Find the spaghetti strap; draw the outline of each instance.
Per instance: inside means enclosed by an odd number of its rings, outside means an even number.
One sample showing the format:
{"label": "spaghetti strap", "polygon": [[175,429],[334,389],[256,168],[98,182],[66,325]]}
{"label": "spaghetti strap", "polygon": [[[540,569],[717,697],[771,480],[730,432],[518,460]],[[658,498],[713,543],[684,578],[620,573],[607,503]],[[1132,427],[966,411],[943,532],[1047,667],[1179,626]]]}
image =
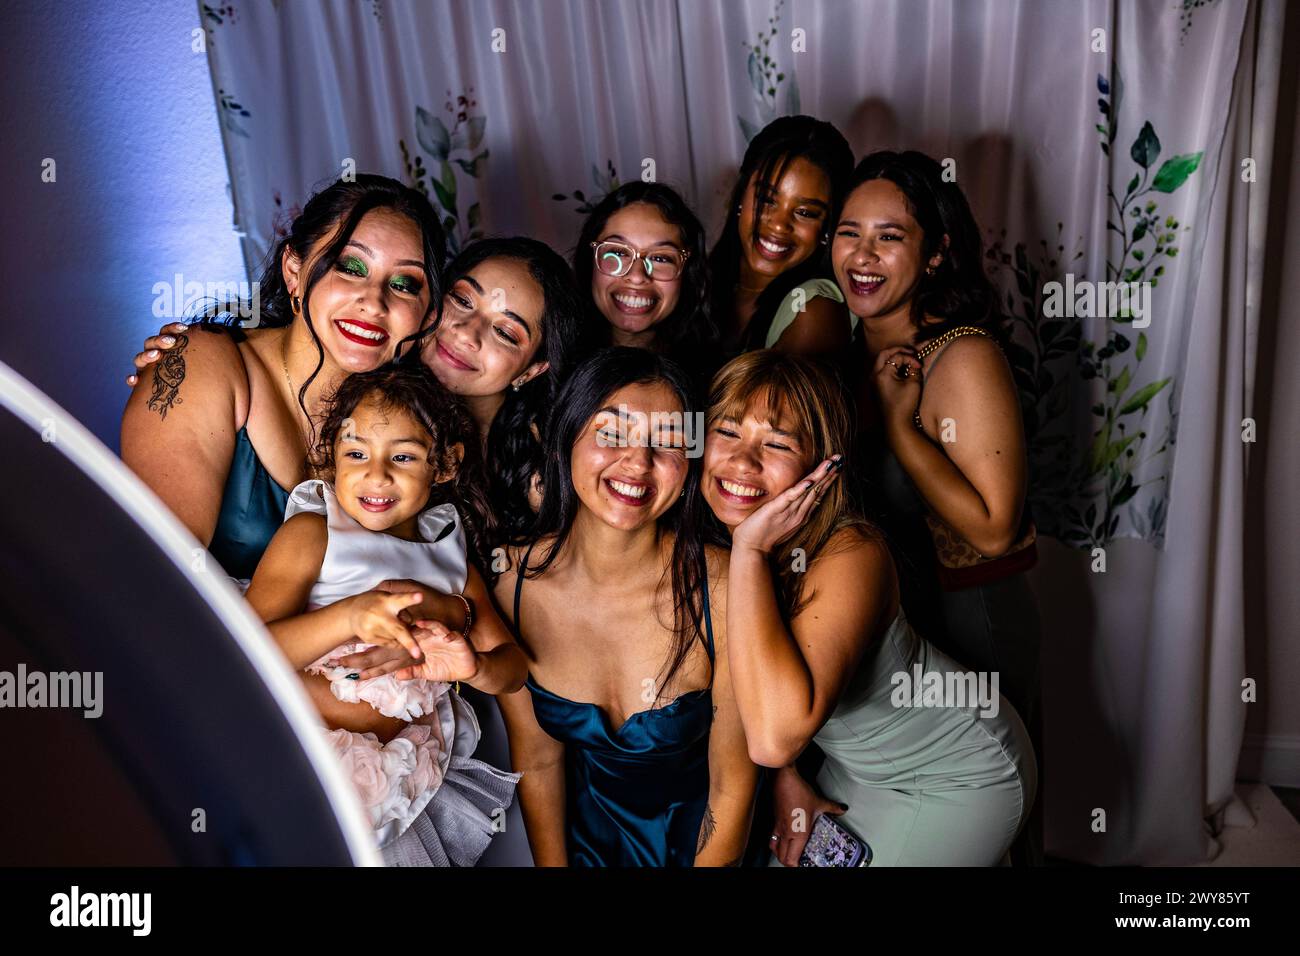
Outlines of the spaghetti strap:
{"label": "spaghetti strap", "polygon": [[513,626],[517,637],[521,633],[520,622],[521,592],[524,579],[524,574],[534,545],[530,543],[519,565],[516,569],[516,582],[513,606]]}

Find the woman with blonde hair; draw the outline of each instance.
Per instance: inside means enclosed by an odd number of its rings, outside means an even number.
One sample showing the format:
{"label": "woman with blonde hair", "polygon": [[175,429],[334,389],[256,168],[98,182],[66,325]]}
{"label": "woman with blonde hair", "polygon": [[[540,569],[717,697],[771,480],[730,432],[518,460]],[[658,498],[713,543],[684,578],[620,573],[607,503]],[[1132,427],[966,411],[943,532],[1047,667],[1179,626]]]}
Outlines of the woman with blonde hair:
{"label": "woman with blonde hair", "polygon": [[[754,763],[779,769],[774,785],[775,818],[769,844],[778,863],[797,866],[811,835],[822,850],[846,833],[867,845],[873,865],[993,865],[1003,862],[1034,801],[1037,771],[1027,734],[1015,710],[982,675],[971,675],[913,631],[902,611],[893,561],[880,535],[860,515],[839,477],[853,433],[852,418],[838,381],[813,360],[764,350],[745,354],[725,366],[712,381],[702,489],[713,514],[730,535],[727,654],[737,708]],[[795,760],[813,742],[826,756],[814,789],[794,769]],[[830,813],[839,827],[817,820]]]}

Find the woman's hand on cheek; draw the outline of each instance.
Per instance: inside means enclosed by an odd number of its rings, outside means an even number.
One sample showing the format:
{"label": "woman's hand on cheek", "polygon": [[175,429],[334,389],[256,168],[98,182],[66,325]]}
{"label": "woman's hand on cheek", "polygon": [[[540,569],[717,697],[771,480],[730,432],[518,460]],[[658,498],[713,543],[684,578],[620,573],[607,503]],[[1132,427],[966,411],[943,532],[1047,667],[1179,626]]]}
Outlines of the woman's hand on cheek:
{"label": "woman's hand on cheek", "polygon": [[809,475],[758,508],[735,528],[732,537],[732,549],[751,549],[767,555],[781,542],[797,531],[806,521],[830,483],[839,477],[844,459],[841,454],[824,461]]}

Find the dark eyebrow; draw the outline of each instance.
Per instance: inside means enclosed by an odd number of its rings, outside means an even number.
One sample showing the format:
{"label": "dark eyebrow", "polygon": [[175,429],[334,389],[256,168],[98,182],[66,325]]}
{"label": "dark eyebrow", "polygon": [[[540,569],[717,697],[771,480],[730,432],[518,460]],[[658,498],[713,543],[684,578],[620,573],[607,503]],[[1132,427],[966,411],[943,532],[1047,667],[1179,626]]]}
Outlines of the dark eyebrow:
{"label": "dark eyebrow", "polygon": [[[875,223],[874,227],[878,229],[893,229],[898,231],[907,232],[909,231],[907,227],[901,224],[889,221]],[[841,219],[837,228],[841,228],[845,227],[860,228],[860,224],[856,220],[850,219]]]}
{"label": "dark eyebrow", "polygon": [[[406,443],[416,444],[421,447],[428,447],[429,444],[427,440],[416,437],[404,437],[390,440],[391,444]],[[369,444],[369,439],[354,433],[345,433],[342,437],[343,440],[359,443]]]}
{"label": "dark eyebrow", "polygon": [[[352,238],[344,246],[353,246],[359,249],[372,258],[374,258],[374,252],[368,247]],[[396,265],[410,265],[422,270],[424,269],[424,263],[420,261],[407,259],[397,260]]]}
{"label": "dark eyebrow", "polygon": [[[619,234],[611,234],[600,241],[620,241],[630,246],[632,243],[626,238]],[[675,249],[677,248],[677,244],[669,240],[661,240],[651,244],[646,248],[654,248],[658,246],[669,246]]]}
{"label": "dark eyebrow", "polygon": [[[824,208],[829,208],[829,204],[825,201],[815,197],[797,197],[796,204],[804,205],[815,205]],[[778,188],[769,183],[764,183],[756,186],[757,191],[762,195],[767,196],[773,196],[778,195]]]}
{"label": "dark eyebrow", "polygon": [[[521,327],[526,337],[531,341],[532,335],[532,330],[526,321],[517,313],[508,309],[504,309],[502,314],[516,323]],[[478,281],[474,279],[470,274],[459,277],[471,286],[477,295],[481,296],[485,295],[483,288]]]}

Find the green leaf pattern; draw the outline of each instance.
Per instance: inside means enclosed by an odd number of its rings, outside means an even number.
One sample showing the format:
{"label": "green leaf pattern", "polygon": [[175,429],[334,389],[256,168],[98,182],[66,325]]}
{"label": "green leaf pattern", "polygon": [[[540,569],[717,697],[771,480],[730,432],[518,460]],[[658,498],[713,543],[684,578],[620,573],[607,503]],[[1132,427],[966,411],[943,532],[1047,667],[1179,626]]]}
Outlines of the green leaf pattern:
{"label": "green leaf pattern", "polygon": [[[1021,398],[1030,453],[1030,504],[1040,531],[1082,548],[1102,546],[1118,533],[1122,516],[1139,536],[1162,539],[1167,509],[1167,475],[1149,465],[1174,447],[1177,425],[1174,378],[1143,375],[1142,366],[1150,348],[1146,332],[1129,328],[1134,317],[1123,312],[1106,320],[1042,316],[1044,283],[1063,280],[1068,271],[1083,280],[1075,264],[1083,256],[1084,238],[1075,240],[1073,256],[1067,257],[1062,223],[1058,223],[1055,244],[1042,239],[1035,250],[1022,243],[1008,244],[1005,230],[990,243],[987,253],[992,277],[1003,290],[1014,336],[1006,351]],[[1145,120],[1127,152],[1135,167],[1130,174],[1112,168],[1110,182],[1127,182],[1122,195],[1107,185],[1107,235],[1117,234],[1106,261],[1105,280],[1111,282],[1149,282],[1153,292],[1165,270],[1165,260],[1177,257],[1179,237],[1190,228],[1160,211],[1158,196],[1174,193],[1197,171],[1203,152],[1180,154],[1160,162],[1162,145],[1152,121]],[[1119,128],[1122,81],[1117,68],[1111,77],[1097,76],[1100,148],[1113,165],[1120,160],[1110,149]],[[1090,394],[1091,440],[1086,450],[1078,448],[1075,403]],[[1156,401],[1165,402],[1167,425],[1157,434],[1147,430],[1151,408]]]}
{"label": "green leaf pattern", "polygon": [[[452,100],[450,91],[444,108],[454,119],[450,130],[441,117],[417,105],[415,111],[415,138],[419,147],[429,158],[431,165],[426,167],[424,157],[417,152],[413,156],[404,138],[399,141],[408,180],[441,210],[449,255],[455,255],[468,243],[484,237],[481,207],[477,199],[471,203],[463,216],[460,211],[461,185],[455,169],[474,181],[485,177],[489,150],[481,149],[486,127],[486,117],[470,114],[476,104],[472,88]],[[431,168],[437,168],[437,178],[430,173]]]}

